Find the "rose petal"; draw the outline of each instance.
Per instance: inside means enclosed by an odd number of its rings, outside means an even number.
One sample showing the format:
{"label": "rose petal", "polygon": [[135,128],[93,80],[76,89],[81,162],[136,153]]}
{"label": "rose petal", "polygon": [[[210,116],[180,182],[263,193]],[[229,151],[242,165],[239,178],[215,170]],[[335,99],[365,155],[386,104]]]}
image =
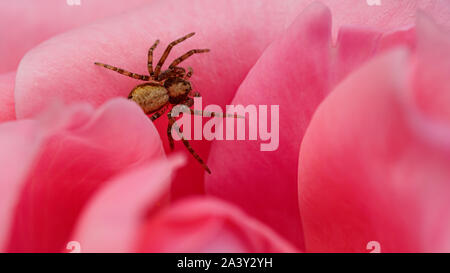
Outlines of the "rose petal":
{"label": "rose petal", "polygon": [[3,252],[9,235],[9,229],[18,197],[20,194],[23,184],[22,182],[31,167],[32,162],[38,151],[40,140],[38,133],[38,128],[36,122],[27,120],[28,121],[9,122],[0,124],[0,155],[0,175],[1,173],[0,185],[0,252]]}
{"label": "rose petal", "polygon": [[[445,0],[410,0],[402,1],[380,0],[343,0],[339,1],[331,0],[321,1],[329,6],[333,15],[333,19],[334,33],[337,34],[337,32],[343,25],[352,25],[362,27],[371,27],[381,32],[389,32],[411,26],[415,24],[417,11],[420,10],[432,16],[438,24],[444,25],[450,28],[450,3]],[[381,5],[376,6],[377,2]]]}
{"label": "rose petal", "polygon": [[410,50],[414,50],[416,45],[416,31],[415,26],[412,27],[395,31],[386,33],[384,33],[380,41],[379,47],[379,51],[385,51],[400,46],[404,47],[408,47]]}
{"label": "rose petal", "polygon": [[450,58],[447,57],[450,47],[450,41],[449,37],[450,31],[447,32],[439,28],[427,16],[423,15],[419,17],[417,27],[417,59],[416,68],[412,75],[416,100],[420,109],[430,115],[433,119],[437,119],[447,123],[450,121],[450,107],[448,107],[450,100],[450,87],[448,83],[448,74],[450,70]]}
{"label": "rose petal", "polygon": [[332,70],[335,74],[333,82],[334,84],[338,83],[356,68],[375,55],[377,51],[382,34],[371,29],[358,27],[350,27],[346,26],[341,28],[339,31],[339,35],[337,41],[337,46],[336,51],[338,56],[336,56],[336,63]]}
{"label": "rose petal", "polygon": [[14,84],[16,73],[13,72],[0,75],[0,122],[7,121],[16,119],[15,118],[14,93]]}
{"label": "rose petal", "polygon": [[263,224],[245,214],[237,208],[217,199],[209,198],[194,198],[180,201],[167,210],[162,212],[149,221],[145,227],[139,250],[143,252],[258,252],[298,252],[293,246]]}
{"label": "rose petal", "polygon": [[14,1],[4,1],[0,2],[0,37],[4,37],[0,46],[0,73],[16,70],[20,60],[31,48],[57,34],[88,23],[104,18],[104,17],[118,14],[124,10],[134,8],[141,4],[150,0],[131,0],[127,1],[107,0],[80,0],[81,5],[68,5],[75,0],[50,0],[42,1],[16,0]]}
{"label": "rose petal", "polygon": [[306,9],[282,36],[268,48],[242,84],[232,103],[246,105],[279,105],[279,148],[274,151],[260,151],[260,144],[268,141],[223,141],[214,143],[208,164],[216,172],[205,180],[207,192],[225,199],[241,206],[249,213],[261,220],[301,247],[303,243],[303,236],[297,203],[296,180],[296,165],[301,138],[316,107],[328,92],[331,45],[331,19],[329,10],[321,4],[315,4]]}
{"label": "rose petal", "polygon": [[[386,172],[392,168],[388,164],[394,159],[392,154],[401,149],[398,142],[408,139],[402,128],[392,129],[402,124],[398,103],[394,95],[401,86],[401,81],[405,76],[403,71],[405,67],[405,51],[397,51],[386,56],[379,58],[350,75],[318,108],[304,137],[300,151],[299,186],[300,207],[305,233],[306,250],[311,252],[338,251],[348,251],[365,252],[368,241],[377,241],[381,243],[383,253],[390,246],[386,245],[393,241],[407,243],[405,231],[402,235],[394,226],[404,218],[391,219],[398,216],[393,210],[396,204],[401,205],[390,192],[389,184],[394,183],[386,178],[381,180],[378,172],[366,174],[372,166],[373,171]],[[376,232],[376,227],[385,226],[380,232]],[[384,142],[389,146],[383,147]],[[387,163],[380,163],[386,159]]]}
{"label": "rose petal", "polygon": [[[418,54],[409,61],[405,49],[391,52],[376,59],[348,77],[319,107],[304,137],[300,152],[299,177],[300,208],[305,232],[305,243],[307,251],[318,252],[370,252],[366,248],[369,241],[377,241],[381,247],[381,252],[405,252],[450,251],[450,240],[448,214],[450,202],[448,203],[450,171],[448,164],[450,157],[450,124],[421,111],[420,102],[414,97],[418,89],[415,81],[409,82],[409,69],[417,64],[416,70],[425,73],[424,78],[435,78],[433,94],[445,99],[446,85],[441,85],[439,68],[446,68],[449,59],[445,53],[438,62],[433,52],[442,52],[442,48],[450,49],[434,26],[418,21]],[[448,99],[434,105],[437,109],[434,113],[444,117],[450,103]],[[423,98],[433,100],[427,96],[431,93],[423,93]]]}
{"label": "rose petal", "polygon": [[169,192],[170,186],[170,180],[175,169],[183,163],[184,159],[178,156],[167,160],[153,161],[118,177],[107,183],[106,187],[96,194],[87,206],[81,216],[75,233],[71,238],[80,243],[82,252],[135,252],[136,235],[147,211],[151,207],[157,206],[157,201]]}
{"label": "rose petal", "polygon": [[17,207],[8,251],[59,251],[65,243],[82,208],[96,190],[102,186],[110,177],[131,167],[136,166],[160,157],[164,154],[157,132],[152,124],[137,105],[124,99],[113,99],[94,112],[91,108],[81,105],[70,106],[67,112],[62,111],[41,117],[41,123],[49,128],[44,142],[40,148],[40,155],[34,159],[33,167],[27,175],[26,182]]}

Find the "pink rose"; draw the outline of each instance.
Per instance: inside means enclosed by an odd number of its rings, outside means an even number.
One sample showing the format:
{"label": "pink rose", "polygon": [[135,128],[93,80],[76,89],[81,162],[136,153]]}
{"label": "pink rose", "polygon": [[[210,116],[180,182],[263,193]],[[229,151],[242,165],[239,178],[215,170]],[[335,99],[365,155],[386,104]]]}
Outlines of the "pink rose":
{"label": "pink rose", "polygon": [[[276,1],[158,1],[147,2],[141,8],[118,14],[129,6],[110,4],[98,17],[110,17],[95,22],[97,7],[105,2],[97,0],[86,6],[70,7],[40,5],[35,13],[17,23],[13,17],[3,17],[1,33],[7,33],[6,25],[17,25],[17,37],[30,37],[28,42],[10,37],[0,50],[7,60],[1,71],[12,71],[22,57],[16,72],[0,75],[0,121],[16,120],[0,124],[1,165],[0,246],[1,251],[65,251],[69,241],[78,242],[83,252],[181,251],[290,252],[299,251],[350,251],[365,252],[368,241],[379,241],[383,251],[448,251],[448,223],[441,221],[448,208],[445,201],[448,153],[448,97],[444,80],[450,66],[445,55],[449,47],[444,28],[450,27],[450,5],[445,1],[382,1],[381,6],[370,6],[364,1]],[[191,141],[193,148],[206,160],[213,174],[208,175],[179,142],[174,149],[183,155],[166,156],[164,150],[169,151],[165,133],[168,121],[165,115],[152,124],[137,105],[123,99],[138,82],[92,65],[96,61],[113,64],[137,73],[145,73],[148,47],[157,39],[162,40],[155,53],[157,59],[169,42],[194,30],[198,35],[172,49],[171,57],[179,56],[191,48],[211,48],[211,53],[190,58],[183,64],[194,68],[193,87],[202,94],[204,104],[280,105],[279,148],[272,152],[260,152],[260,141]],[[26,10],[24,1],[1,9],[4,13]],[[42,22],[41,32],[30,28]],[[416,21],[418,9],[426,13]],[[54,13],[63,14],[62,18],[47,16]],[[144,2],[135,0],[129,9]]]}

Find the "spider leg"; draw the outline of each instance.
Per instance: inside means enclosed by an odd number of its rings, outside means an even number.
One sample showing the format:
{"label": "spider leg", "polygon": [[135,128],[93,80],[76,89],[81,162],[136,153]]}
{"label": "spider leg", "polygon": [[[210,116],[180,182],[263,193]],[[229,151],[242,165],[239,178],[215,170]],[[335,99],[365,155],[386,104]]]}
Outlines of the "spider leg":
{"label": "spider leg", "polygon": [[192,75],[193,74],[193,70],[192,67],[188,67],[187,69],[188,71],[184,77],[184,79],[188,80]]}
{"label": "spider leg", "polygon": [[152,115],[150,118],[151,121],[154,121],[164,114],[167,110],[168,109],[168,105],[166,105],[164,106]]}
{"label": "spider leg", "polygon": [[153,76],[153,52],[155,48],[156,48],[160,41],[158,40],[155,41],[155,42],[149,50],[148,53],[148,71],[150,76]]}
{"label": "spider leg", "polygon": [[191,56],[195,54],[201,53],[205,53],[211,51],[208,49],[193,49],[184,54],[176,59],[170,64],[169,69],[175,67],[183,61],[190,57]]}
{"label": "spider leg", "polygon": [[186,70],[182,67],[174,67],[173,69],[169,69],[164,71],[160,73],[158,80],[160,82],[172,77],[179,77],[184,78],[186,74]]}
{"label": "spider leg", "polygon": [[154,75],[155,79],[158,79],[159,74],[161,70],[161,68],[168,56],[172,48],[177,44],[182,42],[187,39],[191,37],[196,33],[192,32],[170,43],[167,47],[157,64]]}
{"label": "spider leg", "polygon": [[182,102],[181,103],[181,104],[186,105],[188,108],[193,106],[194,102],[193,98],[189,97],[188,97]]}
{"label": "spider leg", "polygon": [[[181,138],[183,143],[188,150],[193,156],[203,167],[210,175],[211,173],[211,172],[207,165],[205,163],[201,158],[193,149],[189,143],[183,136],[181,133],[179,134]],[[177,124],[176,125],[176,120],[172,117],[170,111],[168,114],[169,121],[168,132],[168,136],[170,131],[169,141],[171,145],[171,148],[173,148],[173,139],[171,135],[171,130],[173,125],[179,133],[179,128]]]}
{"label": "spider leg", "polygon": [[141,80],[145,81],[149,81],[150,79],[150,77],[145,75],[142,75],[130,72],[123,69],[106,64],[95,62],[95,66],[96,65],[115,71],[121,74],[132,78]]}
{"label": "spider leg", "polygon": [[175,121],[171,115],[169,111],[168,115],[169,119],[168,121],[169,121],[167,129],[167,134],[170,147],[171,150],[175,149],[174,148],[174,140],[172,136],[172,129],[171,131],[173,124],[174,126]]}
{"label": "spider leg", "polygon": [[[168,114],[169,120],[169,122],[167,130],[167,134],[169,142],[169,144],[172,151],[174,148],[174,141],[172,135],[172,129],[171,131],[173,124],[174,126],[175,119],[171,116],[171,112],[170,110]],[[189,106],[189,103],[187,99],[183,104],[187,105],[188,107],[193,106],[191,105]],[[176,125],[178,130],[181,130],[177,125]],[[192,103],[193,105],[193,100],[192,99]],[[178,131],[180,132],[182,131]]]}

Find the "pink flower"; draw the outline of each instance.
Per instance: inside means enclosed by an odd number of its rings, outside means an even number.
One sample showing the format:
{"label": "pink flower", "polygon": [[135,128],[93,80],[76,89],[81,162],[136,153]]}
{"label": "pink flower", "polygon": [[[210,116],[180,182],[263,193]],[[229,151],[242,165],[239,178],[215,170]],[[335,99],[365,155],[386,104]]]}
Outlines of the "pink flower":
{"label": "pink flower", "polygon": [[[367,241],[379,240],[385,250],[446,250],[446,245],[424,244],[426,236],[439,234],[429,241],[436,242],[445,237],[446,223],[437,223],[430,211],[445,211],[444,199],[432,202],[434,190],[443,195],[447,168],[444,168],[447,107],[442,73],[450,70],[446,63],[430,69],[448,49],[444,36],[432,23],[419,23],[417,36],[414,26],[416,10],[423,9],[438,24],[450,27],[450,7],[446,1],[383,1],[382,6],[370,6],[364,1],[295,1],[189,1],[174,1],[152,1],[136,10],[80,27],[52,38],[35,47],[23,57],[17,71],[0,77],[1,120],[19,119],[0,125],[0,146],[4,147],[1,186],[5,195],[0,204],[0,249],[7,251],[63,251],[68,241],[79,241],[83,251],[206,251],[280,252],[302,250],[311,251],[365,251]],[[184,65],[194,67],[193,85],[202,95],[204,104],[245,104],[280,105],[280,147],[275,152],[260,152],[259,141],[232,142],[226,141],[191,141],[193,147],[207,162],[214,174],[205,176],[202,167],[188,154],[183,157],[165,157],[167,117],[162,117],[153,125],[137,106],[123,99],[138,82],[92,65],[96,61],[112,64],[137,73],[145,73],[148,47],[157,39],[162,40],[156,51],[157,59],[169,42],[193,30],[198,35],[172,49],[171,57],[178,56],[192,48],[211,48],[211,53],[190,58]],[[41,33],[13,54],[6,67],[11,68],[28,48],[58,32],[92,21],[96,10],[89,6],[79,23],[69,23],[75,14],[64,6],[47,9],[35,16],[43,18],[59,9],[70,14],[60,28],[50,27],[57,18],[47,20]],[[398,85],[415,91],[406,108],[413,120],[416,133],[443,145],[436,148],[425,147],[414,135],[403,130],[404,121],[394,119],[401,110],[398,105],[385,106],[396,96]],[[379,143],[381,131],[387,140],[410,139],[404,145]],[[438,186],[422,186],[425,175],[437,176]],[[418,221],[429,226],[410,228],[413,219],[399,215],[421,215]],[[126,7],[118,5],[100,16],[115,14]],[[420,77],[410,81],[405,73],[411,69]],[[370,204],[369,193],[386,206]],[[386,157],[371,148],[372,144],[386,150]],[[429,161],[423,157],[436,152],[442,155]],[[405,176],[405,170],[417,165],[416,172]],[[371,122],[370,133],[365,131],[362,121]],[[55,101],[62,100],[68,109],[55,105]],[[415,165],[409,165],[410,152],[416,159]],[[406,182],[410,180],[419,181],[414,189]],[[385,114],[387,123],[374,123]],[[370,179],[384,183],[362,185]],[[424,117],[440,120],[439,127]],[[7,47],[14,48],[14,39],[8,39]],[[26,34],[29,30],[23,26],[18,33]],[[179,142],[175,150],[186,152]],[[386,191],[395,199],[383,199]],[[400,61],[402,53],[410,62]],[[436,51],[430,40],[439,44]],[[402,50],[391,51],[401,44]],[[420,194],[425,187],[428,196]],[[407,161],[394,161],[397,156]],[[380,166],[380,158],[388,162]],[[370,113],[379,113],[372,120]],[[410,242],[415,235],[421,239]],[[198,196],[177,201],[191,195]]]}

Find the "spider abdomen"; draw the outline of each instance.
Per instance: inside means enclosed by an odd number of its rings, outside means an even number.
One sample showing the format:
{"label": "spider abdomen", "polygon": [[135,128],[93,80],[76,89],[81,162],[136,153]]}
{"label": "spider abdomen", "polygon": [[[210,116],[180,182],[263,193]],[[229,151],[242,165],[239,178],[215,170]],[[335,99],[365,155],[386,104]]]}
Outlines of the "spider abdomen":
{"label": "spider abdomen", "polygon": [[169,95],[167,90],[165,87],[152,83],[145,83],[135,87],[130,93],[128,98],[136,102],[143,110],[147,114],[155,111],[166,105],[169,100]]}

